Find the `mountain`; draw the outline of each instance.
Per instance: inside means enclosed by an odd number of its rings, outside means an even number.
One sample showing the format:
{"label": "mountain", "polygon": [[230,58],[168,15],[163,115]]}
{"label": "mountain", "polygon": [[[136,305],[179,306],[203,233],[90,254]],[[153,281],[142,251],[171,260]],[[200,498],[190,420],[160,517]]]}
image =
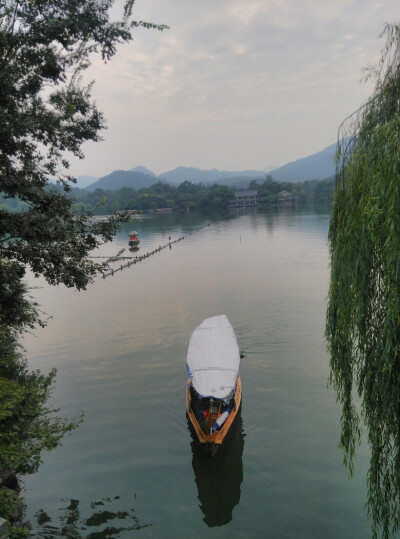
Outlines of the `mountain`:
{"label": "mountain", "polygon": [[143,166],[138,166],[132,169],[131,168],[131,172],[140,172],[147,175],[154,177],[157,177],[157,175],[147,168]]}
{"label": "mountain", "polygon": [[273,179],[280,182],[300,182],[313,179],[323,179],[331,177],[335,174],[335,161],[336,143],[321,151],[300,159],[286,164],[269,172]]}
{"label": "mountain", "polygon": [[256,179],[262,179],[266,177],[266,171],[258,171],[248,170],[237,172],[221,171],[216,169],[208,170],[202,170],[197,168],[183,167],[179,167],[171,171],[163,173],[158,176],[145,167],[139,166],[129,171],[119,170],[115,171],[97,180],[86,187],[89,190],[94,190],[98,188],[115,191],[123,187],[131,187],[135,189],[145,188],[149,187],[158,181],[174,185],[178,185],[186,180],[195,183],[201,183],[210,184],[217,183],[237,188],[243,187],[246,188],[251,180]]}
{"label": "mountain", "polygon": [[253,180],[258,180],[256,181],[261,182],[267,177],[267,173],[255,174],[247,176],[243,176],[223,177],[217,180],[212,181],[208,182],[202,182],[211,185],[217,183],[220,185],[224,185],[230,187],[234,189],[247,189],[249,184]]}
{"label": "mountain", "polygon": [[[135,189],[148,188],[159,180],[169,184],[178,185],[185,181],[196,183],[211,184],[216,183],[236,188],[246,188],[253,179],[263,181],[269,173],[276,181],[301,182],[307,180],[328,178],[333,176],[335,172],[334,158],[336,150],[336,143],[321,151],[271,170],[270,166],[262,170],[227,171],[215,169],[207,170],[191,167],[179,167],[163,173],[158,176],[146,167],[138,166],[128,171],[122,170],[115,171],[91,183],[86,188],[93,191],[98,188],[115,191],[123,187],[131,187]],[[81,181],[91,177],[83,176],[78,178],[78,187],[83,187]]]}
{"label": "mountain", "polygon": [[131,171],[117,170],[99,179],[87,187],[88,190],[94,190],[99,188],[105,190],[117,191],[123,187],[130,187],[135,189],[146,188],[157,182],[157,177],[146,174],[136,171]]}
{"label": "mountain", "polygon": [[[236,172],[228,171],[221,171],[216,169],[206,170],[190,167],[185,167],[181,166],[172,170],[159,175],[159,179],[169,181],[173,183],[179,184],[187,180],[196,183],[200,182],[205,183],[220,183],[231,184],[240,178],[255,179],[263,178],[267,175],[264,171],[254,170],[248,170]],[[224,182],[221,180],[229,180],[229,182]]]}

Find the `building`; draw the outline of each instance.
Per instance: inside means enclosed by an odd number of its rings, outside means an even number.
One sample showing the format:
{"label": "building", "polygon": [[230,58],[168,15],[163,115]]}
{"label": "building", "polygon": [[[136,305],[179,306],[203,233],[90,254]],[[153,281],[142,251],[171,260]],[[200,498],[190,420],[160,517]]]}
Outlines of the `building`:
{"label": "building", "polygon": [[259,201],[258,196],[258,190],[244,190],[242,191],[235,191],[235,199],[231,200],[229,204],[229,208],[240,208],[253,207],[258,206]]}
{"label": "building", "polygon": [[277,199],[277,204],[280,206],[296,206],[298,202],[298,197],[293,195],[293,194],[286,191],[283,191],[278,194]]}

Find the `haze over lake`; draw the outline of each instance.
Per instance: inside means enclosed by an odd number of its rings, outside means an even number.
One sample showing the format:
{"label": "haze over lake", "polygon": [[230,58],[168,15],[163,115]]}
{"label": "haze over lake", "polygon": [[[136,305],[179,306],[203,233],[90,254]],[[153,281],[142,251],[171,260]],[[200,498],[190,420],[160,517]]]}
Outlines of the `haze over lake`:
{"label": "haze over lake", "polygon": [[[47,328],[23,339],[31,367],[46,372],[54,366],[59,370],[52,401],[65,417],[85,413],[84,423],[53,452],[44,454],[44,462],[38,473],[25,479],[28,516],[40,536],[44,529],[35,525],[35,513],[42,508],[51,518],[52,533],[57,534],[64,507],[74,508],[76,531],[84,537],[109,525],[119,529],[118,537],[132,537],[137,532],[142,537],[260,537],[349,538],[370,536],[365,510],[368,452],[363,445],[358,453],[355,476],[350,482],[338,446],[340,435],[340,410],[333,390],[327,387],[329,365],[324,336],[326,301],[329,278],[327,237],[330,214],[296,210],[282,212],[272,211],[229,216],[215,223],[212,216],[170,214],[148,218],[125,225],[112,244],[103,247],[102,254],[111,255],[128,247],[128,232],[134,227],[141,239],[139,255],[184,235],[181,241],[142,262],[95,283],[84,293],[43,284],[32,292],[47,313],[53,316]],[[246,356],[241,363],[243,395],[242,413],[227,445],[212,459],[204,458],[191,436],[185,413],[186,355],[190,333],[206,317],[226,313],[235,330],[239,346]],[[98,519],[93,526],[82,522],[92,514],[109,508],[109,523]]]}

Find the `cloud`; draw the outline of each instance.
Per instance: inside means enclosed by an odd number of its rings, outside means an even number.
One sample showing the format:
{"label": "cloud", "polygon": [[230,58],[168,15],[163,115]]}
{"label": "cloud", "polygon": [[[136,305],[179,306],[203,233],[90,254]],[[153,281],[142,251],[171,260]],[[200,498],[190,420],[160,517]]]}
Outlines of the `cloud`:
{"label": "cloud", "polygon": [[[394,21],[398,10],[397,1],[337,0],[329,3],[315,0],[229,0],[169,0],[136,0],[134,18],[169,24],[170,29],[164,32],[138,30],[132,43],[121,48],[114,59],[105,66],[96,58],[88,75],[96,80],[95,96],[108,121],[109,129],[100,150],[92,146],[88,148],[86,161],[72,165],[76,173],[103,174],[115,168],[130,168],[141,163],[160,172],[179,165],[192,165],[205,168],[264,168],[271,164],[278,165],[314,152],[333,142],[340,122],[371,93],[372,85],[361,85],[362,67],[375,62],[383,43],[376,39],[386,21]],[[135,152],[129,150],[129,140],[135,143]]]}

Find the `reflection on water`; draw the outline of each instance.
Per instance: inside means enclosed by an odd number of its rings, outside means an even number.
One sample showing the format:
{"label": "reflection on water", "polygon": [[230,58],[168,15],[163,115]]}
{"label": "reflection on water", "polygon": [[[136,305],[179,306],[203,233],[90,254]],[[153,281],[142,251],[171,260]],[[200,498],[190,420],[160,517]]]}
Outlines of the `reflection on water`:
{"label": "reflection on water", "polygon": [[79,500],[71,499],[67,506],[60,509],[59,524],[53,524],[50,516],[42,509],[36,513],[36,529],[31,535],[31,537],[42,537],[49,538],[67,537],[73,539],[98,539],[106,537],[120,537],[123,532],[138,530],[151,526],[151,524],[140,524],[133,507],[128,511],[112,510],[114,504],[119,503],[121,497],[117,496],[113,498],[107,497],[91,503],[92,513],[86,518],[81,515],[81,510],[79,506]]}
{"label": "reflection on water", "polygon": [[[243,537],[306,537],[310,539],[368,537],[364,507],[366,492],[364,477],[368,461],[365,446],[358,459],[355,479],[349,483],[336,442],[339,436],[338,413],[334,391],[327,391],[328,363],[324,339],[325,301],[329,280],[327,238],[329,215],[298,211],[279,213],[273,211],[230,218],[205,227],[214,217],[189,214],[145,218],[139,223],[127,223],[112,243],[98,255],[113,255],[127,246],[127,233],[134,228],[141,236],[139,256],[183,235],[186,239],[109,279],[99,279],[83,293],[48,285],[34,290],[35,298],[53,318],[48,327],[24,339],[32,367],[47,371],[56,366],[58,373],[52,404],[68,418],[85,411],[85,423],[55,451],[45,455],[39,473],[26,478],[27,519],[34,523],[37,510],[44,507],[57,531],[62,528],[58,499],[79,499],[80,522],[86,534],[99,530],[84,522],[100,509],[139,517],[139,521],[113,519],[99,529],[150,525],[139,532],[145,539],[224,536]],[[184,366],[190,332],[205,318],[224,312],[234,325],[241,348],[247,352],[240,368],[246,391],[242,415],[246,433],[245,446],[241,419],[213,459],[207,459],[190,436],[185,419],[184,389],[188,378]],[[91,509],[90,502],[107,496],[111,489],[121,495],[121,501]],[[120,538],[134,536],[135,531],[121,531]],[[132,484],[139,495],[131,505]]]}
{"label": "reflection on water", "polygon": [[243,465],[242,460],[245,437],[240,407],[237,415],[223,443],[213,458],[206,456],[203,446],[199,443],[188,418],[188,423],[192,438],[191,446],[192,450],[192,462],[201,510],[204,515],[204,521],[210,527],[227,525],[232,519],[232,512],[235,506],[239,504],[240,500],[241,485],[243,480]]}

